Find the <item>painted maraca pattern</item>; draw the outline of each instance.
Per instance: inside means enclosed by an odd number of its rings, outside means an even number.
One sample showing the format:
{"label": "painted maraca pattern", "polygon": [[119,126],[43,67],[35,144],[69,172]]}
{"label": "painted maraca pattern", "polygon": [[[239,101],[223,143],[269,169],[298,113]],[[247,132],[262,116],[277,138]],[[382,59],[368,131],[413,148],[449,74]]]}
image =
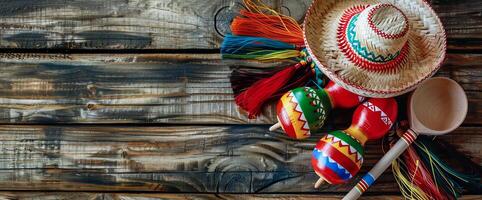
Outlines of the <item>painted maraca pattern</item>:
{"label": "painted maraca pattern", "polygon": [[316,131],[323,126],[325,120],[333,108],[350,108],[355,106],[364,100],[364,98],[348,91],[333,82],[329,82],[325,88],[319,90],[308,87],[297,88],[290,91],[283,95],[277,105],[277,116],[279,123],[274,126],[279,125],[290,138],[303,139],[309,137],[313,131]]}
{"label": "painted maraca pattern", "polygon": [[387,99],[370,99],[359,106],[355,111],[352,118],[352,123],[350,127],[343,131],[338,131],[330,132],[319,141],[313,150],[312,159],[312,165],[316,173],[324,180],[331,184],[340,184],[345,183],[355,175],[361,168],[363,161],[364,151],[363,147],[366,141],[378,139],[388,132],[393,123],[396,119],[397,115],[397,102],[392,98]]}

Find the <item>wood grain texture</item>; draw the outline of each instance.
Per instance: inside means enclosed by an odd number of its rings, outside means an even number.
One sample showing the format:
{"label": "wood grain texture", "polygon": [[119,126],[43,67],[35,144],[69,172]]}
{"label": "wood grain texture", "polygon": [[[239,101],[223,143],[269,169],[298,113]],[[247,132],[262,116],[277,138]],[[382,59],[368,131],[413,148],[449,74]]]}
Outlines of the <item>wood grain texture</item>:
{"label": "wood grain texture", "polygon": [[[109,126],[43,126],[19,125],[11,126],[1,125],[0,132],[0,186],[3,190],[88,191],[132,191],[238,193],[307,193],[318,192],[323,193],[348,191],[356,183],[335,186],[325,185],[319,190],[313,189],[313,183],[318,179],[311,168],[310,159],[312,150],[317,140],[323,134],[317,134],[305,141],[291,140],[280,133],[269,133],[266,126],[171,126],[157,127]],[[479,144],[482,140],[477,128],[459,128],[450,135],[439,137],[459,149],[475,162],[481,163]],[[381,142],[369,142],[366,148],[365,162],[360,174],[364,174],[383,155]],[[368,192],[397,192],[398,190],[390,171],[387,171]]]}
{"label": "wood grain texture", "polygon": [[445,28],[448,38],[448,49],[473,50],[482,48],[482,1],[464,0],[431,0],[432,7],[438,14]]}
{"label": "wood grain texture", "polygon": [[[223,35],[229,33],[229,22],[242,6],[238,0],[4,0],[0,3],[0,52],[14,51],[20,53],[0,53],[0,191],[0,199],[124,199],[128,200],[147,199],[339,199],[341,194],[352,188],[353,184],[333,186],[325,185],[318,191],[312,187],[318,176],[312,172],[309,161],[311,152],[320,133],[302,142],[292,140],[279,133],[268,133],[267,126],[275,121],[273,107],[268,107],[260,118],[249,121],[234,103],[228,76],[234,66],[268,67],[281,64],[220,60],[219,54],[95,54],[101,52],[145,53],[150,52],[183,52],[187,49],[198,49],[194,52],[211,52],[219,47]],[[450,54],[438,75],[450,77],[462,85],[469,98],[469,112],[463,127],[438,139],[448,143],[469,157],[474,162],[482,166],[481,150],[482,138],[482,55],[476,53],[482,51],[482,2],[470,0],[430,0],[431,4],[443,21],[447,34]],[[386,171],[362,199],[399,199],[399,191],[390,171]],[[268,0],[270,5],[301,21],[311,0]],[[382,156],[381,141],[367,143],[365,162],[360,174],[366,172]],[[326,128],[343,128],[350,122],[350,111],[342,111],[334,114]],[[90,52],[94,54],[38,54],[24,52],[48,52],[54,50],[61,52]],[[481,199],[481,196],[466,196],[462,199]]]}
{"label": "wood grain texture", "polygon": [[[223,35],[229,32],[229,25],[230,21],[242,7],[241,0],[145,0],[107,0],[103,1],[89,0],[77,0],[73,1],[57,0],[5,0],[0,3],[0,48],[39,49],[182,49],[194,48],[199,49],[215,49],[219,47]],[[482,5],[481,1],[465,0],[450,1],[442,0],[433,0],[432,5],[441,18],[445,26],[449,40],[449,47],[455,49],[482,49],[482,19],[481,15]],[[271,0],[268,4],[300,21],[312,0]],[[467,38],[472,38],[469,44]]]}
{"label": "wood grain texture", "polygon": [[[13,48],[42,49],[47,48],[70,49],[185,49],[189,48],[204,49],[218,48],[224,34],[228,33],[230,21],[243,6],[240,0],[135,0],[107,0],[103,1],[91,0],[77,0],[73,1],[57,0],[9,0],[0,2],[0,48]],[[276,6],[285,13],[290,15],[301,20],[308,5],[308,0],[285,1],[277,0],[269,0],[268,5]]]}
{"label": "wood grain texture", "polygon": [[[0,54],[0,123],[139,123],[224,124],[273,124],[275,119],[273,106],[267,108],[264,115],[255,120],[250,120],[240,112],[234,102],[229,77],[232,68],[238,65],[263,67],[281,65],[280,63],[268,64],[227,60],[220,60],[218,54],[204,54],[198,55],[182,54],[76,54],[65,56],[57,54]],[[469,112],[465,124],[482,124],[482,76],[482,55],[474,54],[449,54],[446,63],[439,72],[439,76],[447,76],[459,82],[465,89],[469,97]],[[336,124],[349,122],[351,113],[337,111],[333,117]]]}
{"label": "wood grain texture", "polygon": [[[28,193],[10,192],[0,193],[0,198],[5,199],[28,200],[36,199],[37,200],[49,200],[53,199],[60,200],[82,200],[86,199],[95,200],[148,200],[161,199],[184,200],[216,200],[220,199],[227,200],[236,200],[240,199],[247,200],[299,200],[316,200],[320,199],[331,200],[338,200],[343,197],[340,195],[312,194],[306,194],[302,195],[296,194],[223,194],[162,194],[140,193],[136,194],[128,193],[76,193],[78,192],[70,193],[44,193],[32,192]],[[375,196],[365,195],[359,199],[362,200],[402,200],[402,196],[390,195],[379,195]],[[476,200],[482,198],[482,196],[471,195],[466,195],[458,199],[462,200]]]}
{"label": "wood grain texture", "polygon": [[[23,54],[2,55],[0,82],[0,120],[4,122],[33,122],[46,123],[59,122],[70,123],[75,122],[98,123],[204,123],[246,123],[250,121],[243,115],[238,112],[233,100],[229,79],[230,67],[234,62],[220,60],[218,54],[199,55],[179,54],[151,55],[70,55],[65,58],[53,57],[47,55],[31,56]],[[257,120],[250,120],[256,123],[272,122],[268,119],[262,117]]]}

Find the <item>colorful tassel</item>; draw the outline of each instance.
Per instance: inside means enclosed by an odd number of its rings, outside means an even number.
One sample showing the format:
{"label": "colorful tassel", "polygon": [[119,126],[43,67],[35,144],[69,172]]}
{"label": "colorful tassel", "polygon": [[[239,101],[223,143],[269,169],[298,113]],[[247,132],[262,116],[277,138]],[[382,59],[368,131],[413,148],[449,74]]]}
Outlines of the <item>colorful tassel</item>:
{"label": "colorful tassel", "polygon": [[221,53],[223,58],[236,59],[247,59],[263,61],[270,61],[275,60],[290,59],[295,58],[300,56],[300,51],[296,49],[296,46],[291,44],[279,41],[266,38],[243,36],[226,35],[221,46]]}
{"label": "colorful tassel", "polygon": [[[427,136],[419,136],[417,140],[404,152],[400,158],[392,162],[392,170],[396,180],[400,187],[403,196],[407,199],[420,199],[424,200],[441,199],[457,199],[466,190],[479,193],[482,188],[480,173],[480,167],[469,159],[457,152],[452,148]],[[457,163],[464,163],[456,169],[463,169],[464,173],[451,167],[439,157],[439,155],[448,155]],[[397,132],[402,130],[398,128]]]}
{"label": "colorful tassel", "polygon": [[439,190],[438,186],[432,178],[431,173],[426,167],[417,154],[414,147],[410,146],[402,156],[404,161],[407,168],[408,174],[411,178],[411,182],[423,191],[429,199],[445,200],[450,199],[446,193],[442,190]]}
{"label": "colorful tassel", "polygon": [[408,173],[404,167],[404,163],[401,158],[399,158],[393,161],[392,162],[392,171],[394,175],[396,181],[399,186],[401,192],[403,196],[407,199],[427,200],[431,200],[422,189],[412,183],[411,178],[407,175]]}
{"label": "colorful tassel", "polygon": [[[480,192],[482,188],[480,173],[480,167],[464,156],[445,144],[440,143],[439,141],[435,141],[427,137],[419,137],[415,143],[415,148],[421,159],[430,169],[439,188],[445,190],[443,191],[454,198],[458,198],[465,189],[473,192]],[[442,153],[446,155],[448,154],[453,161],[460,164],[458,167],[467,173],[462,173],[450,166],[439,157]]]}
{"label": "colorful tassel", "polygon": [[290,59],[297,60],[298,63],[281,69],[278,67],[272,70],[257,72],[247,69],[238,69],[233,71],[230,78],[237,105],[248,112],[249,118],[254,118],[259,115],[264,105],[268,102],[278,98],[291,89],[305,85],[309,82],[310,78],[315,78],[317,84],[322,83],[322,77],[320,71],[315,70],[315,67],[307,53],[304,49],[304,41],[301,27],[293,18],[283,15],[268,7],[259,0],[244,0],[246,10],[242,10],[239,16],[234,18],[231,27],[231,35],[226,36],[221,47],[221,51],[223,58],[241,59],[248,59],[262,61],[277,61],[285,59]]}
{"label": "colorful tassel", "polygon": [[301,26],[291,17],[280,14],[267,6],[258,0],[257,1],[245,0],[244,2],[248,10],[242,10],[240,13],[241,16],[236,16],[231,24],[231,32],[235,35],[258,37],[273,39],[295,45],[301,48],[304,47],[304,41]]}

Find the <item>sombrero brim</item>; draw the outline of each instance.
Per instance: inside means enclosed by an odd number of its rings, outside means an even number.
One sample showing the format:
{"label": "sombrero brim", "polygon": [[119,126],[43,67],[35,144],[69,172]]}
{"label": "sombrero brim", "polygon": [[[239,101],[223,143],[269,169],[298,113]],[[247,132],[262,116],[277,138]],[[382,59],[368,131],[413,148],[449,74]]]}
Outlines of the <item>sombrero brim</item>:
{"label": "sombrero brim", "polygon": [[[307,13],[304,23],[304,34],[305,44],[314,61],[321,70],[331,79],[346,89],[359,95],[369,97],[386,98],[400,95],[412,90],[424,80],[432,76],[440,67],[445,57],[446,47],[446,36],[441,22],[429,4],[421,0],[372,0],[362,1],[340,0],[314,0]],[[349,60],[339,48],[337,42],[337,31],[339,22],[341,19],[345,10],[360,5],[364,6],[378,3],[386,3],[394,5],[402,11],[407,16],[410,28],[408,39],[409,48],[406,62],[401,62],[396,66],[389,70],[370,70],[358,67],[354,63]]]}

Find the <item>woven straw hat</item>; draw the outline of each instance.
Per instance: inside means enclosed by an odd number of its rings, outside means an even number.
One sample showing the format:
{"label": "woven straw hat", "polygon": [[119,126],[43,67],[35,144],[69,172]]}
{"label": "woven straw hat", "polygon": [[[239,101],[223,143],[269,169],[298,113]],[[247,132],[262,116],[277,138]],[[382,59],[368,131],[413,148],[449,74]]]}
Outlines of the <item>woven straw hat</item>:
{"label": "woven straw hat", "polygon": [[368,0],[364,1],[342,0],[314,0],[308,11],[304,24],[304,33],[305,43],[316,64],[329,78],[348,90],[363,96],[385,98],[400,95],[413,89],[424,80],[436,72],[445,58],[446,44],[446,36],[440,20],[428,4],[422,0]]}

